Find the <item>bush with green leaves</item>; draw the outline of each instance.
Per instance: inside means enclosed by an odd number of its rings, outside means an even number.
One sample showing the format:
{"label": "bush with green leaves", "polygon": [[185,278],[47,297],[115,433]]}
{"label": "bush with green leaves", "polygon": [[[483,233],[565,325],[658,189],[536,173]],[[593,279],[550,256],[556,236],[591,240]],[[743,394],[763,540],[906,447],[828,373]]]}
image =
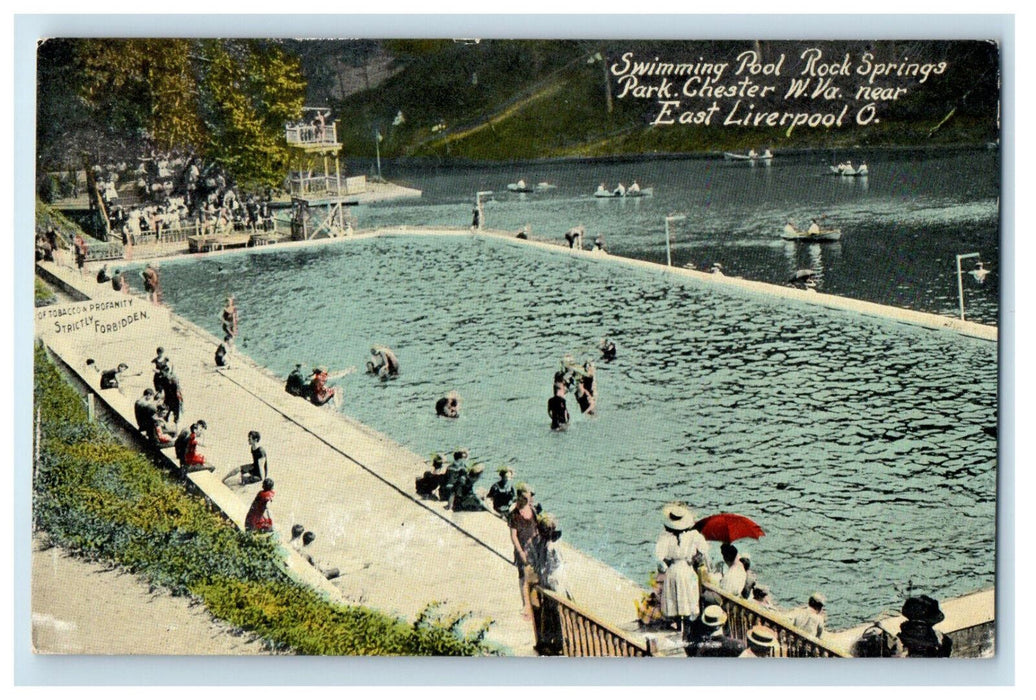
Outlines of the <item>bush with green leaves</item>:
{"label": "bush with green leaves", "polygon": [[124,444],[100,424],[89,422],[81,396],[61,375],[42,344],[36,344],[34,404],[40,415],[39,456],[35,472],[33,516],[36,524],[53,543],[81,557],[116,564],[175,595],[188,595],[201,600],[212,614],[265,641],[270,648],[302,654],[327,655],[482,655],[494,652],[483,642],[489,623],[471,629],[467,615],[444,617],[433,603],[412,623],[367,608],[332,603],[315,591],[292,581],[282,570],[278,540],[267,535],[243,532],[210,510],[202,498],[192,496],[146,456]]}

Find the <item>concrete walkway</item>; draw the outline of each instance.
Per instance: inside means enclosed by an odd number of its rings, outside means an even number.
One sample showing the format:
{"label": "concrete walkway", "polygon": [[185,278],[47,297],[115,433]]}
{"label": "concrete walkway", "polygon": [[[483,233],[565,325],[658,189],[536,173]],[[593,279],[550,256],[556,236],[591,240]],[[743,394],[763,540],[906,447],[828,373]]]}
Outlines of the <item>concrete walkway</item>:
{"label": "concrete walkway", "polygon": [[[490,513],[449,513],[441,503],[413,497],[414,479],[429,467],[422,458],[329,407],[318,408],[283,391],[283,381],[239,356],[232,356],[232,368],[217,370],[213,359],[217,339],[192,324],[133,296],[134,313],[151,311],[147,322],[106,337],[90,330],[44,335],[47,345],[129,423],[133,421],[133,402],[151,383],[151,364],[157,346],[163,345],[182,384],[185,403],[182,426],[203,418],[209,426],[201,451],[217,468],[215,473],[193,472],[190,479],[239,527],[259,485],[241,486],[231,478],[225,486],[220,479],[234,467],[250,461],[246,437],[251,429],[261,433],[277,495],[270,508],[278,535],[286,542],[292,525],[299,522],[318,535],[311,549],[315,558],[342,571],[341,577],[328,583],[299,557],[288,552],[287,568],[334,599],[364,604],[411,620],[431,601],[442,601],[445,614],[470,613],[472,626],[492,620],[487,639],[513,655],[534,655],[532,625],[521,616],[521,602],[507,526]],[[613,626],[634,629],[634,602],[642,589],[607,566],[569,547],[566,560],[576,601]],[[47,276],[97,302],[126,301],[128,297],[64,267],[45,262],[37,268]],[[119,390],[97,390],[100,376],[84,364],[89,356],[103,370],[124,361],[131,367]],[[223,300],[214,298],[213,315],[220,313]],[[37,330],[52,322],[38,321]]]}

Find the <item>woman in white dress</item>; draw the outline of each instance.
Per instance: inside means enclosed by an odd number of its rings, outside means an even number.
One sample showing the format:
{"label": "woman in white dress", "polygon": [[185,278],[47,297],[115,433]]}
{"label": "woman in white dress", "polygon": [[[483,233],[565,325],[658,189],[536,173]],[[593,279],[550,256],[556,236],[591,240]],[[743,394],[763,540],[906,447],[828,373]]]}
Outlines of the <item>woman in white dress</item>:
{"label": "woman in white dress", "polygon": [[664,529],[656,543],[655,554],[660,563],[659,570],[665,574],[660,603],[661,613],[666,619],[675,620],[682,632],[688,623],[699,615],[699,581],[696,569],[707,557],[708,545],[701,533],[692,529],[695,522],[695,515],[684,502],[672,502],[663,507],[663,521]]}

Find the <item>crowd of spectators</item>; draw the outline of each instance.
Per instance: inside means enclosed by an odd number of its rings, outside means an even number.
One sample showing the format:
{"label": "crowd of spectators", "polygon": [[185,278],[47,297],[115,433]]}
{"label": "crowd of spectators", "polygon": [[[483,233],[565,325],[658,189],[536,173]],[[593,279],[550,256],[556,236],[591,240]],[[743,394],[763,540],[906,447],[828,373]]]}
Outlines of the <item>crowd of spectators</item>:
{"label": "crowd of spectators", "polygon": [[[188,229],[203,234],[272,230],[271,190],[241,194],[227,171],[217,163],[207,163],[198,156],[176,152],[164,155],[153,151],[142,158],[135,168],[124,161],[103,166],[93,165],[93,175],[112,230],[120,234],[125,245],[132,245],[145,236],[160,237],[163,233]],[[123,197],[127,193],[132,193],[134,197]]]}

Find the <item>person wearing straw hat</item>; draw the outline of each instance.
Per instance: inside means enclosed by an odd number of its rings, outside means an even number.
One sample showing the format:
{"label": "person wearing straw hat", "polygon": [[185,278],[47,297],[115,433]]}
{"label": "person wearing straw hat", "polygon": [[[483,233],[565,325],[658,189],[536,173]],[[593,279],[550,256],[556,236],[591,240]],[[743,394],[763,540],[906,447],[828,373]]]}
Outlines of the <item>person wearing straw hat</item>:
{"label": "person wearing straw hat", "polygon": [[677,628],[682,632],[699,613],[699,581],[696,569],[706,557],[708,545],[701,533],[693,529],[696,518],[690,508],[684,502],[671,502],[663,507],[663,531],[656,542],[655,555],[659,562],[659,571],[665,574],[661,598],[661,610],[663,617],[676,623]]}
{"label": "person wearing straw hat", "polygon": [[778,645],[777,635],[772,629],[763,625],[756,625],[750,629],[747,636],[748,648],[740,654],[740,658],[765,658],[772,657]]}
{"label": "person wearing straw hat", "polygon": [[819,638],[823,633],[826,614],[824,610],[826,599],[820,592],[811,595],[805,607],[795,610],[792,614],[793,626],[815,637]]}
{"label": "person wearing straw hat", "polygon": [[475,494],[474,489],[475,484],[482,475],[484,468],[482,464],[475,464],[461,474],[451,498],[449,506],[452,511],[481,511],[485,509],[481,499]]}
{"label": "person wearing straw hat", "polygon": [[501,466],[498,470],[499,480],[493,483],[488,491],[487,496],[492,505],[493,510],[498,514],[503,515],[509,511],[516,498],[516,491],[514,483],[512,481],[514,474],[513,470],[507,466]]}
{"label": "person wearing straw hat", "polygon": [[691,642],[685,648],[685,652],[688,657],[738,657],[745,651],[746,645],[724,633],[724,626],[727,620],[727,615],[719,605],[708,605],[702,612],[700,619],[701,624],[710,631],[707,635]]}

